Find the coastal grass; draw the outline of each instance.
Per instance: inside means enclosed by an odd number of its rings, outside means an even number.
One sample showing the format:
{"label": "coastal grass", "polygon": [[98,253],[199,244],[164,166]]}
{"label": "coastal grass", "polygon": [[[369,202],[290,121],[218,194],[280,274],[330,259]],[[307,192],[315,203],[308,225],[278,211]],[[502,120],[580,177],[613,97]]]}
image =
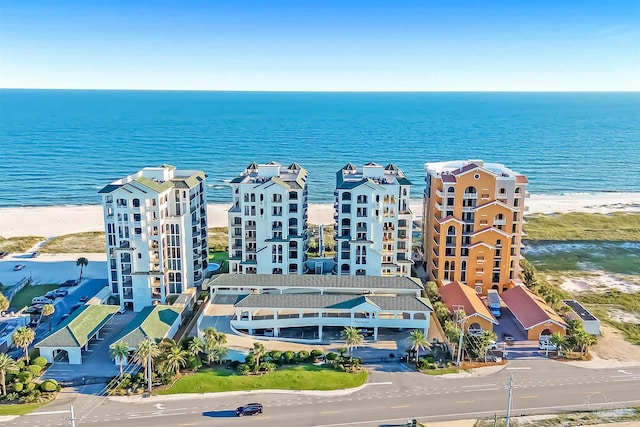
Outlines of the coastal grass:
{"label": "coastal grass", "polygon": [[585,213],[571,213],[548,215],[538,214],[527,216],[528,223],[524,226],[527,236],[527,240],[538,241],[566,241],[570,240],[593,241],[640,241],[640,213],[631,213],[617,212],[609,214]]}
{"label": "coastal grass", "polygon": [[208,229],[208,247],[216,251],[223,251],[227,249],[228,245],[228,227],[213,227]]}
{"label": "coastal grass", "polygon": [[0,252],[5,251],[11,253],[22,253],[27,251],[39,243],[45,240],[45,237],[35,236],[26,236],[18,237],[4,238],[0,236]]}
{"label": "coastal grass", "polygon": [[47,241],[40,250],[43,253],[57,254],[64,253],[106,253],[105,232],[84,232],[59,236]]}
{"label": "coastal grass", "polygon": [[19,416],[25,415],[49,402],[44,402],[42,403],[20,404],[0,404],[0,416],[14,415]]}
{"label": "coastal grass", "polygon": [[[539,271],[552,272],[605,270],[614,273],[631,275],[640,274],[640,257],[636,248],[627,248],[622,245],[601,242],[592,244],[560,247],[555,250],[536,251],[533,244],[525,256]],[[543,245],[542,242],[536,245]]]}
{"label": "coastal grass", "polygon": [[365,383],[369,374],[365,371],[354,373],[348,373],[335,370],[331,368],[309,365],[298,366],[281,368],[274,372],[257,376],[253,375],[246,376],[236,374],[233,370],[226,368],[210,368],[204,369],[195,374],[186,376],[179,379],[169,388],[157,392],[161,395],[187,393],[199,393],[267,389],[300,390],[333,390],[357,387]]}
{"label": "coastal grass", "polygon": [[622,322],[611,319],[609,315],[612,311],[617,309],[639,316],[640,314],[640,292],[631,293],[627,293],[616,290],[612,290],[602,293],[591,292],[574,294],[574,297],[599,319],[603,322],[621,331],[627,341],[640,346],[640,324],[632,322]]}
{"label": "coastal grass", "polygon": [[12,299],[10,306],[18,310],[26,306],[30,305],[33,298],[39,296],[43,296],[46,292],[57,289],[60,286],[57,284],[44,284],[42,285],[27,285],[16,294]]}

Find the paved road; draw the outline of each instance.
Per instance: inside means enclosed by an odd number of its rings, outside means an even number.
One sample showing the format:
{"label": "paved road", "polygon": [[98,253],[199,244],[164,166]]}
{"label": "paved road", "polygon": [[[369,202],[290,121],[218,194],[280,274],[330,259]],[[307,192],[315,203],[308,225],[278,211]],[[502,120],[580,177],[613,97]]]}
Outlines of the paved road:
{"label": "paved road", "polygon": [[[376,426],[403,422],[408,418],[416,418],[422,422],[502,415],[506,406],[507,394],[504,385],[512,373],[516,387],[513,392],[513,415],[544,413],[567,410],[599,410],[640,405],[640,368],[610,369],[599,370],[579,368],[548,360],[518,360],[500,372],[484,377],[448,378],[426,376],[412,372],[394,372],[391,368],[399,365],[373,366],[370,385],[363,390],[347,396],[324,397],[295,394],[266,394],[256,393],[238,397],[208,397],[133,403],[116,402],[85,395],[78,397],[62,397],[42,408],[35,414],[10,421],[4,425],[41,427],[69,425],[61,419],[72,402],[79,418],[77,425],[124,426],[174,426],[179,427],[217,425],[244,425],[298,427]],[[265,413],[248,420],[234,417],[234,407],[251,401],[260,401],[265,407]]]}

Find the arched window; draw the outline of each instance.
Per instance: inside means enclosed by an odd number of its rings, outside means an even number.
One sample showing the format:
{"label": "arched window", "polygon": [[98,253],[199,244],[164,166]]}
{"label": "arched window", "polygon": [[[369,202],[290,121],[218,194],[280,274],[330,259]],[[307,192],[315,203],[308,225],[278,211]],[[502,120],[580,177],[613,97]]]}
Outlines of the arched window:
{"label": "arched window", "polygon": [[341,267],[341,274],[349,274],[350,270],[350,268],[349,264],[342,264]]}
{"label": "arched window", "polygon": [[499,193],[502,195],[506,194],[506,189],[504,188],[500,188]]}
{"label": "arched window", "polygon": [[456,230],[454,226],[449,226],[447,230],[447,236],[456,236]]}
{"label": "arched window", "polygon": [[516,195],[517,194],[521,192],[521,188],[519,187],[518,186],[515,190]]}
{"label": "arched window", "polygon": [[343,218],[341,223],[342,227],[350,227],[350,219],[346,218]]}
{"label": "arched window", "polygon": [[454,193],[455,191],[454,187],[453,186],[449,186],[451,187],[448,187],[447,192],[450,193]]}
{"label": "arched window", "polygon": [[140,207],[140,200],[136,198],[134,198],[132,202],[133,203],[133,207]]}
{"label": "arched window", "polygon": [[470,186],[465,189],[465,194],[476,194],[477,192],[475,187],[471,186]]}
{"label": "arched window", "polygon": [[347,192],[343,192],[345,193],[342,193],[342,200],[348,201],[346,200],[351,200],[351,193]]}

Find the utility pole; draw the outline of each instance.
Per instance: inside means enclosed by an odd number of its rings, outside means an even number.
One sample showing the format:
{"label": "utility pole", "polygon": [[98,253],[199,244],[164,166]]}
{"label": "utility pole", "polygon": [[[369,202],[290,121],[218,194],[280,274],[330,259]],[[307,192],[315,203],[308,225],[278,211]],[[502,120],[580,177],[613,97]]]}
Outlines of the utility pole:
{"label": "utility pole", "polygon": [[151,340],[147,337],[149,348],[147,362],[148,381],[148,385],[149,397],[151,397],[152,387],[152,371],[151,364],[152,366],[151,359]]}
{"label": "utility pole", "polygon": [[461,306],[453,306],[456,317],[456,321],[459,322],[460,333],[458,346],[457,361],[456,365],[460,367],[461,361],[462,351],[463,347],[462,347],[464,332],[464,323],[467,318],[463,316],[464,312],[464,307],[460,305]]}
{"label": "utility pole", "polygon": [[510,417],[512,398],[513,381],[513,377],[510,373],[509,380],[509,381],[507,385],[508,391],[508,404],[507,408],[506,415],[505,427],[509,427]]}

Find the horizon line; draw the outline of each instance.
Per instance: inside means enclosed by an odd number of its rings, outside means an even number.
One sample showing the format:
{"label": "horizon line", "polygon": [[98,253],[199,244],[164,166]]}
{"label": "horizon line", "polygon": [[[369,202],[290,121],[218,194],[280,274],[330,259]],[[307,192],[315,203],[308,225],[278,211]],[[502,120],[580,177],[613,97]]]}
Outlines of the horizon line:
{"label": "horizon line", "polygon": [[394,93],[398,94],[403,93],[640,93],[640,89],[636,90],[528,90],[252,90],[230,89],[178,89],[172,88],[154,89],[146,88],[142,89],[124,88],[41,88],[18,87],[16,88],[11,87],[0,87],[0,90],[39,91],[87,91],[140,92],[206,92],[229,93],[371,93]]}

